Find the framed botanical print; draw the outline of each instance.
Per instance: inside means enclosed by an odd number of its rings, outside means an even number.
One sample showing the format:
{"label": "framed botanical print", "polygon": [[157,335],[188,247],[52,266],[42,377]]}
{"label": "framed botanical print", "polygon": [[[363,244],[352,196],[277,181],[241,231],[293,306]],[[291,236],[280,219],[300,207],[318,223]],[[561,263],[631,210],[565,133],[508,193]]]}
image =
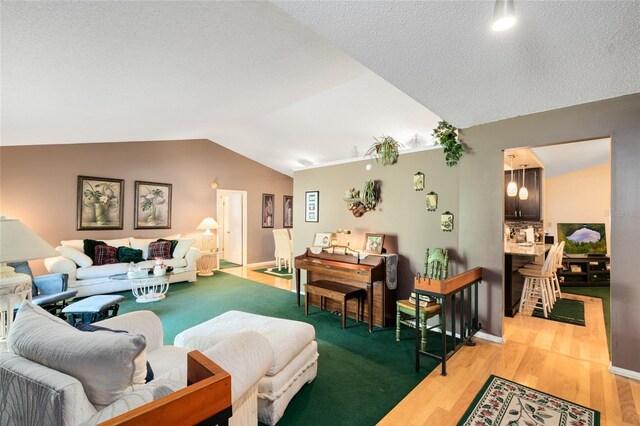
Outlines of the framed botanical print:
{"label": "framed botanical print", "polygon": [[171,224],[172,184],[140,181],[135,181],[134,220],[134,229],[171,229]]}
{"label": "framed botanical print", "polygon": [[119,230],[123,229],[123,209],[124,183],[124,179],[118,179],[84,176],[78,176],[77,187],[77,230]]}
{"label": "framed botanical print", "polygon": [[262,193],[262,228],[274,228],[274,194],[268,194]]}
{"label": "framed botanical print", "polygon": [[293,228],[293,196],[283,195],[283,228]]}
{"label": "framed botanical print", "polygon": [[365,240],[364,251],[372,253],[376,253],[378,254],[382,253],[383,246],[385,235],[383,234],[379,234],[365,233]]}
{"label": "framed botanical print", "polygon": [[437,209],[438,196],[436,193],[432,191],[426,195],[426,207],[427,211],[436,211]]}
{"label": "framed botanical print", "polygon": [[306,191],[305,194],[305,222],[319,222],[319,191]]}
{"label": "framed botanical print", "polygon": [[420,191],[424,190],[425,181],[425,177],[423,173],[422,172],[418,172],[413,176],[413,180],[414,190],[416,191]]}

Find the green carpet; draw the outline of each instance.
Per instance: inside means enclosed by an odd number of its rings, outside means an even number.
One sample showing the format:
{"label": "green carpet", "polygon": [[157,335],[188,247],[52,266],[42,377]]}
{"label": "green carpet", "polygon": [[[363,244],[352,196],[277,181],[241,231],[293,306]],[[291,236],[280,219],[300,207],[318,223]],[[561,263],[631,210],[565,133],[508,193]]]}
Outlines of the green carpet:
{"label": "green carpet", "polygon": [[572,324],[581,326],[585,326],[584,311],[584,302],[570,299],[558,299],[555,303],[552,309],[548,314],[546,319],[541,308],[536,308],[533,312],[532,316],[550,320]]}
{"label": "green carpet", "polygon": [[270,268],[264,268],[256,269],[253,271],[257,272],[286,279],[292,279],[292,272],[288,272],[290,271],[286,268],[283,268],[277,269],[274,267]]}
{"label": "green carpet", "polygon": [[574,286],[572,287],[562,287],[562,292],[565,293],[575,294],[599,298],[602,299],[603,312],[604,316],[606,335],[608,343],[609,353],[611,356],[611,340],[610,317],[611,317],[610,310],[610,286],[586,286],[582,287]]}
{"label": "green carpet", "polygon": [[[199,277],[195,283],[171,283],[165,300],[147,304],[136,304],[130,292],[121,292],[127,299],[120,304],[120,313],[146,309],[154,311],[162,319],[165,344],[172,344],[175,334],[229,310],[236,310],[306,322],[315,326],[319,357],[318,375],[311,384],[306,384],[291,401],[278,425],[374,425],[439,364],[436,360],[422,356],[420,373],[416,373],[414,365],[415,351],[414,329],[403,328],[403,340],[395,342],[395,328],[375,328],[374,333],[369,333],[365,322],[357,324],[353,319],[347,319],[347,329],[342,329],[339,315],[314,308],[309,316],[305,317],[303,307],[297,307],[295,293],[267,286],[217,271],[213,277]],[[428,337],[429,350],[439,350],[440,334],[434,333]]]}
{"label": "green carpet", "polygon": [[600,412],[594,410],[497,376],[491,375],[482,388],[478,393],[459,422],[457,426],[471,426],[482,425],[486,426],[549,425],[566,425],[595,426],[600,425]]}
{"label": "green carpet", "polygon": [[223,259],[220,259],[220,269],[223,269],[237,267],[241,266],[242,265],[234,263]]}

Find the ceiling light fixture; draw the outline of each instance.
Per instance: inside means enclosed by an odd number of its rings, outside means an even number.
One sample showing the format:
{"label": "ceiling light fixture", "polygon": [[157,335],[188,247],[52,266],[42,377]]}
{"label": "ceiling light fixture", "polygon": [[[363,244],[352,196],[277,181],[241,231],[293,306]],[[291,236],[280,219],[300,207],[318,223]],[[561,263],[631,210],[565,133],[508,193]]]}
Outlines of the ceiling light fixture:
{"label": "ceiling light fixture", "polygon": [[506,30],[510,28],[515,24],[516,20],[515,13],[514,0],[496,0],[494,7],[494,12],[492,28],[495,31],[502,31]]}
{"label": "ceiling light fixture", "polygon": [[510,197],[514,197],[517,195],[518,191],[517,185],[513,178],[513,159],[516,157],[513,155],[508,155],[508,159],[509,157],[511,161],[511,178],[509,183],[507,187],[507,195]]}
{"label": "ceiling light fixture", "polygon": [[525,170],[526,164],[522,164],[522,178],[523,176],[522,186],[519,191],[519,199],[522,200],[527,200],[528,198],[528,190],[525,186]]}

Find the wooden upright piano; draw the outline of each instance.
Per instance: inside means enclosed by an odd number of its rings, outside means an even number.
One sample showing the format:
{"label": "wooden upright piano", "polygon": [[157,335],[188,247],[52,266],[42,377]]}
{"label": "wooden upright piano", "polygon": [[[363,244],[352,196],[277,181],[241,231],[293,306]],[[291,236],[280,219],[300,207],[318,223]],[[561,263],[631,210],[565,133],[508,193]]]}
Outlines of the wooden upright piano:
{"label": "wooden upright piano", "polygon": [[[297,305],[301,305],[300,297],[301,283],[300,271],[303,269],[307,271],[307,282],[323,280],[336,282],[367,290],[367,302],[364,309],[364,316],[368,323],[369,331],[373,331],[373,325],[381,327],[387,327],[395,324],[395,314],[396,288],[391,289],[387,286],[385,257],[377,255],[369,255],[362,259],[358,256],[347,254],[338,254],[323,252],[315,254],[308,247],[305,253],[295,257]],[[336,301],[326,300],[327,309],[340,310],[340,306]],[[349,307],[347,313],[349,317],[357,318],[357,309]],[[311,294],[310,303],[319,306],[320,302],[319,298]]]}

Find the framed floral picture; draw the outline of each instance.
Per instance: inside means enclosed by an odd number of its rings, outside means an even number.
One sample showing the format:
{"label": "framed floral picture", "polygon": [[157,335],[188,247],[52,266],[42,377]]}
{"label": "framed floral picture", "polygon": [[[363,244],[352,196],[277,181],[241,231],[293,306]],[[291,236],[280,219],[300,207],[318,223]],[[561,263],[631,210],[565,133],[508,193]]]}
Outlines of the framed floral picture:
{"label": "framed floral picture", "polygon": [[372,253],[376,253],[378,254],[382,253],[383,246],[385,235],[383,234],[379,234],[365,233],[365,242],[364,251]]}
{"label": "framed floral picture", "polygon": [[283,228],[293,228],[293,196],[283,195]]}
{"label": "framed floral picture", "polygon": [[171,223],[172,184],[140,181],[135,181],[134,220],[134,229],[171,229]]}
{"label": "framed floral picture", "polygon": [[123,210],[124,180],[107,178],[84,176],[78,176],[77,187],[77,230],[119,230],[123,229]]}
{"label": "framed floral picture", "polygon": [[274,194],[270,194],[262,193],[262,228],[274,228]]}

